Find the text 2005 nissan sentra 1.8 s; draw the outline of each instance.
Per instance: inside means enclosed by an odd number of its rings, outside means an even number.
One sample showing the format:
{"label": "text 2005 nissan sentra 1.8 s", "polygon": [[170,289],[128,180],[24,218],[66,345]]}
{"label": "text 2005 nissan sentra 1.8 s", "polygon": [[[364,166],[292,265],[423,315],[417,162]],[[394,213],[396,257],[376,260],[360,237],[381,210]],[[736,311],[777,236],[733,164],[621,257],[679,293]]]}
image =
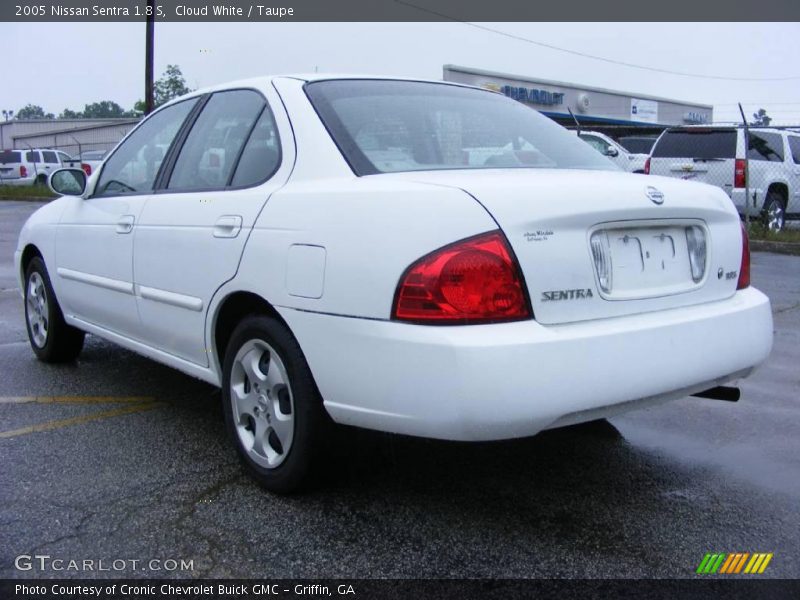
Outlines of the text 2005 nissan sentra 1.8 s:
{"label": "text 2005 nissan sentra 1.8 s", "polygon": [[232,440],[249,472],[268,489],[284,493],[304,484],[329,422],[448,440],[497,440],[524,436],[710,390],[747,375],[769,355],[773,338],[769,299],[751,286],[748,241],[730,199],[715,186],[623,173],[583,141],[529,107],[491,91],[438,82],[316,75],[251,79],[191,93],[159,109],[134,128],[87,182],[82,171],[65,169],[51,175],[51,187],[64,196],[39,209],[24,225],[15,258],[25,300],[27,327],[33,351],[44,361],[72,360],[80,353],[86,331],[222,387],[226,420]]}

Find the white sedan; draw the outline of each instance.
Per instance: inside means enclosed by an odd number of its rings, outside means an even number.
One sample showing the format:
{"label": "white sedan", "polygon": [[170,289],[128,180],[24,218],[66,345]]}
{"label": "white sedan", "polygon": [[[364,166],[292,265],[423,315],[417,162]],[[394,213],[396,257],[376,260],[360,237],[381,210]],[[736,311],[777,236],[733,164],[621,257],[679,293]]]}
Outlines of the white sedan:
{"label": "white sedan", "polygon": [[44,361],[75,360],[87,331],[221,387],[230,436],[250,473],[269,490],[286,493],[305,482],[330,421],[384,431],[452,440],[493,440],[532,435],[544,429],[588,421],[712,389],[749,374],[771,352],[772,322],[769,300],[750,285],[749,249],[736,211],[721,189],[684,181],[624,174],[578,137],[531,109],[491,91],[438,82],[313,75],[253,79],[194,92],[158,109],[123,139],[88,182],[81,170],[62,170],[51,176],[51,187],[64,196],[39,209],[23,227],[15,255],[32,349]]}

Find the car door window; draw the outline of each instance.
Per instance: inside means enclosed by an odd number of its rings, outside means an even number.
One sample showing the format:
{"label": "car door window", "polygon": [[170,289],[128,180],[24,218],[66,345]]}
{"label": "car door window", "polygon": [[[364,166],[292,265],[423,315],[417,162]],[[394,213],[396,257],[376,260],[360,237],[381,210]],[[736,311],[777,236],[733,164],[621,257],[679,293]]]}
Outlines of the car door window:
{"label": "car door window", "polygon": [[280,162],[281,153],[278,134],[273,115],[269,107],[265,107],[258,121],[252,131],[239,160],[231,182],[231,187],[246,187],[256,185],[268,179],[277,169]]}
{"label": "car door window", "polygon": [[35,151],[28,151],[26,154],[26,161],[36,163],[41,161],[40,157],[39,152]]}
{"label": "car door window", "polygon": [[170,147],[186,117],[197,102],[197,97],[170,106],[155,113],[139,126],[117,149],[106,162],[95,190],[95,196],[112,196],[124,194],[145,193],[152,190],[159,169]]}
{"label": "car door window", "polygon": [[794,163],[800,165],[800,137],[794,136],[789,136],[788,139],[791,152]]}
{"label": "car door window", "polygon": [[580,137],[591,146],[601,153],[605,155],[607,153],[609,146],[606,142],[599,138],[592,136],[585,136],[581,135]]}
{"label": "car door window", "polygon": [[749,143],[748,158],[751,160],[756,160],[774,162],[783,162],[784,158],[783,145],[783,141],[781,135],[773,133],[755,132],[751,131],[749,135]]}
{"label": "car door window", "polygon": [[179,191],[220,189],[228,186],[241,152],[266,104],[262,96],[253,90],[235,90],[215,93],[206,104],[195,122],[180,151],[166,189]]}
{"label": "car door window", "polygon": [[58,164],[59,162],[56,153],[53,151],[43,151],[42,153],[43,159],[45,163],[54,164]]}

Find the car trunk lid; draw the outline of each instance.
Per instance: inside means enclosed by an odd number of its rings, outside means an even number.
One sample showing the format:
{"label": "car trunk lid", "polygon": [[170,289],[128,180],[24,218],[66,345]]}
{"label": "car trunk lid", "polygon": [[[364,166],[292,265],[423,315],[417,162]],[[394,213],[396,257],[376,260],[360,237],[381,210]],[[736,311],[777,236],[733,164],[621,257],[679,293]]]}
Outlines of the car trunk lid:
{"label": "car trunk lid", "polygon": [[[741,253],[741,233],[738,218],[729,200],[711,187],[688,184],[673,179],[600,171],[519,169],[398,173],[379,177],[400,177],[430,184],[457,187],[467,192],[487,209],[507,237],[520,264],[537,321],[547,324],[620,316],[701,303],[729,297],[735,292]],[[701,236],[706,246],[705,270],[700,278],[693,277],[689,235]]]}

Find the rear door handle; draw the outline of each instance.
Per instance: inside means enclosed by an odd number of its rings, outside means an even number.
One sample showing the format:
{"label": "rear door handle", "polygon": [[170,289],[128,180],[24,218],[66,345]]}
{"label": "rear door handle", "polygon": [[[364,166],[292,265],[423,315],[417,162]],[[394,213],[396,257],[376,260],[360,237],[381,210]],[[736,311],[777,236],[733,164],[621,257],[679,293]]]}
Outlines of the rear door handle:
{"label": "rear door handle", "polygon": [[241,230],[243,220],[241,216],[237,215],[225,215],[220,217],[219,217],[214,226],[213,233],[214,237],[221,238],[235,238]]}
{"label": "rear door handle", "polygon": [[134,215],[124,215],[118,220],[116,228],[116,232],[120,234],[126,234],[131,232],[133,228],[135,220]]}

